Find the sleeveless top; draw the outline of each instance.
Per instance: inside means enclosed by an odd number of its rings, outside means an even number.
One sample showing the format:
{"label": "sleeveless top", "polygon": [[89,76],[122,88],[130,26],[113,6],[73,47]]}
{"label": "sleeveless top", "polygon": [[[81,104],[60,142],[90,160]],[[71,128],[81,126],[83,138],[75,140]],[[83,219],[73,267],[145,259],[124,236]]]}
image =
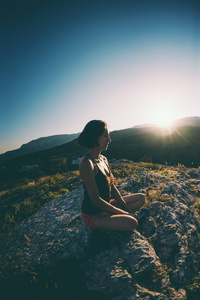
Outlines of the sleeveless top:
{"label": "sleeveless top", "polygon": [[[104,200],[108,202],[111,198],[111,186],[114,180],[114,178],[112,174],[105,158],[102,154],[100,159],[103,159],[108,168],[109,172],[109,174],[107,175],[103,173],[98,165],[91,156],[87,154],[86,156],[87,156],[91,159],[92,159],[93,164],[97,166],[98,170],[98,172],[96,176],[95,175],[95,180],[98,188],[100,197]],[[84,183],[83,182],[84,192],[84,198],[82,204],[82,211],[84,214],[91,215],[95,215],[101,212],[102,212],[102,210],[93,205],[92,201],[90,198]]]}

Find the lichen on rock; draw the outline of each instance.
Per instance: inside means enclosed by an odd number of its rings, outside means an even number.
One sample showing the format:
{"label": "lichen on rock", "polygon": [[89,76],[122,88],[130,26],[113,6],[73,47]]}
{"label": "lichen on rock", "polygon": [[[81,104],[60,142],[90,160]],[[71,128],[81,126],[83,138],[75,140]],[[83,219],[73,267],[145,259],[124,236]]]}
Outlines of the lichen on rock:
{"label": "lichen on rock", "polygon": [[[187,299],[185,287],[197,273],[199,269],[199,262],[198,258],[200,235],[200,223],[199,216],[191,207],[196,202],[191,191],[190,176],[195,180],[198,171],[188,173],[188,177],[183,173],[179,172],[176,178],[171,178],[166,174],[159,174],[142,169],[137,174],[128,176],[124,181],[119,184],[119,188],[124,189],[128,192],[137,192],[136,187],[146,193],[149,186],[156,189],[163,198],[147,202],[151,212],[149,219],[145,221],[141,227],[132,232],[115,232],[99,230],[90,230],[83,222],[81,218],[81,205],[83,194],[83,190],[81,186],[69,193],[47,203],[30,217],[16,226],[7,234],[2,237],[0,254],[3,258],[6,268],[17,275],[36,270],[42,266],[46,267],[72,260],[79,262],[80,268],[85,280],[88,290],[98,292],[102,295],[103,299],[119,300],[144,299]],[[141,178],[140,182],[136,178]]]}

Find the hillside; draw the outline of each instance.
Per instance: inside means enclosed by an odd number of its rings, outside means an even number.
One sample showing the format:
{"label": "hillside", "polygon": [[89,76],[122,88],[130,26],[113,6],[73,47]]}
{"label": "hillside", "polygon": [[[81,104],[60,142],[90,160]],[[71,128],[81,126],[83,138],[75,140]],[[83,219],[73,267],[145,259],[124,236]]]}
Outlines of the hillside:
{"label": "hillside", "polygon": [[54,147],[64,144],[71,141],[77,137],[78,133],[76,134],[71,134],[55,135],[46,137],[42,137],[24,144],[18,149],[6,152],[6,153],[0,155],[0,164],[14,158],[24,155],[36,152]]}
{"label": "hillside", "polygon": [[173,124],[174,127],[186,126],[190,125],[191,126],[196,126],[200,127],[200,117],[196,116],[192,117],[187,117],[175,120]]}
{"label": "hillside", "polygon": [[[118,159],[123,158],[132,160],[136,162],[144,161],[163,164],[174,165],[182,164],[188,167],[200,167],[200,127],[190,126],[183,126],[181,127],[177,127],[175,131],[169,135],[164,134],[163,129],[154,127],[144,128],[131,128],[123,130],[111,132],[111,137],[112,141],[109,146],[105,154],[108,159]],[[0,177],[2,181],[16,178],[24,176],[38,176],[48,174],[56,174],[56,172],[70,170],[72,167],[72,160],[83,155],[88,150],[77,145],[77,139],[76,139],[68,143],[56,147],[26,155],[10,160],[0,165]],[[27,165],[38,167],[30,172],[21,172],[22,168]]]}
{"label": "hillside", "polygon": [[121,132],[117,137],[113,136],[111,145],[109,147],[105,155],[109,158],[117,158],[124,157],[136,161],[144,160],[144,157],[153,162],[158,163],[165,164],[166,162],[170,165],[181,163],[187,166],[193,166],[198,167],[200,164],[200,127],[188,126],[184,126],[182,127],[178,127],[173,133],[169,135],[165,135],[163,129],[155,128],[148,128],[141,130],[138,129]]}
{"label": "hillside", "polygon": [[82,186],[76,187],[70,192],[48,202],[28,218],[14,227],[0,239],[0,260],[1,288],[1,295],[6,295],[6,299],[10,300],[14,297],[22,299],[76,299],[120,300],[124,299],[183,300],[197,300],[199,295],[200,277],[198,273],[200,269],[199,261],[200,245],[200,223],[199,218],[200,200],[199,196],[200,190],[199,180],[200,170],[182,166],[172,167],[147,163],[135,163],[125,160],[112,160],[110,164],[121,194],[140,192],[146,196],[146,206],[150,208],[150,217],[145,221],[134,231],[121,233],[97,230],[89,230],[84,224],[81,218],[81,205],[83,194]]}
{"label": "hillside", "polygon": [[[79,133],[75,134],[71,134],[57,135],[39,138],[21,146],[19,149],[13,150],[0,155],[0,164],[15,158],[18,157],[48,149],[50,149],[70,142],[74,140],[78,137]],[[152,124],[145,124],[141,125],[138,125],[128,129],[120,130],[111,132],[112,141],[117,142],[117,140],[120,144],[120,139],[123,138],[123,135],[127,137],[132,137],[132,135],[136,135],[144,133],[153,133],[153,132],[157,133],[161,136],[163,136],[163,129],[159,128]],[[76,143],[72,143],[72,144],[62,147],[48,151],[47,154],[48,156],[51,152],[55,155],[69,155],[70,150],[71,148],[74,153],[70,153],[71,156],[76,156],[84,152],[76,148]],[[175,121],[173,125],[174,128],[178,128],[184,126],[189,126],[200,127],[200,117],[185,117],[187,118],[182,118]],[[141,137],[145,139],[145,136]]]}

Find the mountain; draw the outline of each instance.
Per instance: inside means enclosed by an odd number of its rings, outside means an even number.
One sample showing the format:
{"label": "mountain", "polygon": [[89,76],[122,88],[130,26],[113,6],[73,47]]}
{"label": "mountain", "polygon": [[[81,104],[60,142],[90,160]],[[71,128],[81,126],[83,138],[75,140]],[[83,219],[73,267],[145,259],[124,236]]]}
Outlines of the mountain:
{"label": "mountain", "polygon": [[[178,119],[177,119],[173,122],[171,127],[175,127],[188,126],[195,126],[200,127],[200,117],[196,116],[192,116],[194,117],[186,117]],[[134,128],[141,128],[152,127],[156,128],[154,127],[159,127],[158,125],[152,124],[144,124],[140,125],[135,125]]]}
{"label": "mountain", "polygon": [[[132,160],[136,162],[143,161],[151,162],[161,164],[175,165],[180,164],[190,167],[196,167],[200,166],[200,127],[192,126],[182,126],[177,128],[170,135],[166,135],[166,132],[161,128],[132,128],[111,132],[111,137],[112,141],[109,146],[105,154],[108,159],[125,159]],[[0,172],[0,176],[3,180],[8,179],[15,178],[19,176],[24,176],[20,171],[24,165],[37,165],[38,169],[34,172],[39,172],[42,174],[53,174],[50,172],[59,172],[60,168],[60,162],[66,169],[66,162],[61,158],[67,158],[67,168],[71,169],[71,161],[76,158],[84,155],[87,151],[87,149],[79,146],[76,138],[74,140],[65,144],[56,147],[33,153],[24,155],[5,162],[1,165]]]}
{"label": "mountain", "polygon": [[195,126],[200,127],[200,117],[196,116],[192,117],[187,117],[175,120],[172,126],[175,127],[186,126],[190,125],[188,126]]}
{"label": "mountain", "polygon": [[[24,155],[33,153],[44,150],[50,149],[70,142],[74,140],[78,137],[79,133],[74,134],[54,135],[53,136],[43,137],[37,139],[29,142],[23,145],[18,149],[10,151],[0,155],[0,164],[10,160]],[[123,135],[128,136],[140,134],[146,132],[153,132],[151,131],[157,132],[163,129],[158,129],[156,125],[152,124],[145,124],[141,125],[137,125],[131,128],[122,130],[115,131],[111,132],[111,137],[113,141],[120,140]],[[186,125],[200,127],[200,117],[194,116],[196,117],[188,117],[179,119],[174,122],[173,126],[175,127],[188,126]],[[73,143],[65,147],[71,149],[73,144],[76,147]],[[65,146],[60,148],[63,152]],[[52,152],[57,152],[57,150],[52,150]],[[65,149],[63,153],[66,153]],[[67,149],[67,153],[69,153],[68,151]],[[79,151],[80,153],[80,146]]]}
{"label": "mountain", "polygon": [[105,155],[110,159],[115,158],[115,159],[124,158],[135,161],[139,161],[147,159],[156,163],[165,164],[166,161],[170,165],[178,164],[179,163],[188,166],[200,166],[200,127],[192,126],[182,126],[176,128],[171,134],[167,134],[166,130],[159,128],[150,128],[134,129],[121,132],[117,134],[111,135],[112,141]]}
{"label": "mountain", "polygon": [[[143,161],[161,164],[175,165],[180,164],[190,167],[200,167],[200,126],[195,126],[189,125],[187,126],[178,126],[169,134],[166,129],[155,127],[130,128],[111,132],[110,136],[112,141],[109,146],[105,154],[108,159],[128,159],[136,162]],[[26,175],[19,171],[22,170],[24,165],[36,165],[35,176],[39,176],[39,174],[53,174],[67,168],[68,170],[72,168],[72,160],[82,156],[87,152],[87,149],[79,146],[77,142],[77,137],[75,139],[67,143],[58,146],[11,159],[5,162],[0,165],[0,177],[4,180]],[[186,121],[192,121],[191,118]]]}
{"label": "mountain", "polygon": [[61,135],[56,135],[45,137],[39,138],[21,146],[20,149],[27,151],[35,152],[38,151],[54,147],[69,142],[74,139],[79,135],[77,134],[65,134]]}
{"label": "mountain", "polygon": [[23,155],[32,153],[47,149],[64,144],[71,141],[76,138],[79,134],[80,133],[75,133],[77,134],[71,134],[55,135],[46,137],[42,137],[24,144],[18,149],[6,152],[6,153],[0,155],[0,164],[9,160]]}

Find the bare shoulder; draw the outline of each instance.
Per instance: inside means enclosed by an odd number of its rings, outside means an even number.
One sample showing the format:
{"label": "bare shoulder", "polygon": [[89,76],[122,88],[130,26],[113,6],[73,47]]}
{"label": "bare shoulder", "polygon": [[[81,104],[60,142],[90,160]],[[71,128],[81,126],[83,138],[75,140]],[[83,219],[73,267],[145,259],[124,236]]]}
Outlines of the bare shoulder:
{"label": "bare shoulder", "polygon": [[92,160],[86,156],[84,156],[80,161],[79,168],[80,176],[83,182],[86,184],[86,183],[90,183],[94,181],[95,172],[94,171],[94,166]]}
{"label": "bare shoulder", "polygon": [[79,168],[80,172],[84,172],[84,171],[88,172],[89,170],[91,170],[89,171],[94,170],[94,166],[91,159],[90,158],[89,159],[86,155],[82,157],[80,161]]}

